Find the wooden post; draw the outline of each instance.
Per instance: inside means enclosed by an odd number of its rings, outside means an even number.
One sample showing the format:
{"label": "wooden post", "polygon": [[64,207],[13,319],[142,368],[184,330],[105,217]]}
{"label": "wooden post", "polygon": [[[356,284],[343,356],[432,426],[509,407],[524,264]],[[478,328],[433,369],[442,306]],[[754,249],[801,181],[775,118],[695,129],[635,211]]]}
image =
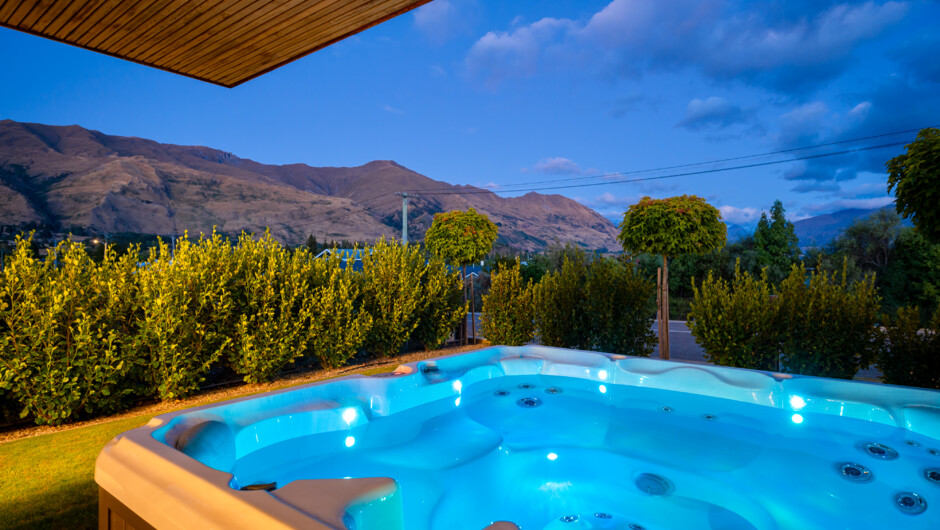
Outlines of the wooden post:
{"label": "wooden post", "polygon": [[656,299],[657,330],[658,340],[658,345],[661,359],[664,350],[662,329],[663,331],[662,310],[662,268],[657,268]]}
{"label": "wooden post", "polygon": [[475,305],[474,284],[474,280],[471,276],[470,280],[471,314],[472,344],[476,344],[475,325]]}
{"label": "wooden post", "polygon": [[662,316],[662,323],[660,328],[661,342],[660,358],[666,360],[670,360],[669,341],[669,306],[668,295],[669,291],[667,258],[663,255],[662,279],[661,286],[662,292],[661,296],[662,308],[661,312]]}
{"label": "wooden post", "polygon": [[[461,338],[460,345],[467,345],[467,325],[466,318],[463,318],[461,324]],[[465,264],[462,268],[462,287],[463,301],[466,302],[467,301],[466,290],[466,268]]]}

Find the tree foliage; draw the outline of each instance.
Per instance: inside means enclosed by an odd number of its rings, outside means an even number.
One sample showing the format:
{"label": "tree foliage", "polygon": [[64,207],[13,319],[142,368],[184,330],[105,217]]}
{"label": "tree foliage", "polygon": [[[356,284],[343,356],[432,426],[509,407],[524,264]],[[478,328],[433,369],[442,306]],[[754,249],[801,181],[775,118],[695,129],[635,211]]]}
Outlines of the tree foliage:
{"label": "tree foliage", "polygon": [[459,273],[449,271],[442,259],[434,257],[428,263],[421,281],[421,298],[418,309],[418,324],[413,335],[426,350],[435,349],[444,343],[467,313],[467,304],[462,301],[462,287]]}
{"label": "tree foliage", "polygon": [[544,345],[601,351],[639,356],[650,356],[655,339],[650,327],[650,318],[654,311],[655,283],[649,280],[630,264],[608,258],[595,258],[589,261],[583,253],[571,259],[566,258],[560,271],[548,274],[534,288],[535,323],[539,341]]}
{"label": "tree foliage", "polygon": [[888,192],[894,191],[897,210],[906,218],[910,218],[927,239],[940,244],[940,177],[940,129],[928,128],[920,131],[915,141],[906,146],[907,152],[892,159],[886,163],[888,174]]}
{"label": "tree foliage", "polygon": [[855,220],[845,229],[841,235],[832,242],[832,250],[836,253],[840,252],[852,258],[860,266],[866,269],[882,273],[886,271],[893,254],[895,245],[903,229],[900,216],[890,209],[884,208],[864,218]]}
{"label": "tree foliage", "polygon": [[16,249],[8,261],[0,278],[0,391],[7,391],[17,399],[22,407],[21,418],[31,414],[39,424],[58,424],[89,413],[110,412],[119,408],[123,399],[133,390],[126,380],[141,361],[127,328],[134,320],[137,307],[133,277],[137,258],[131,253],[118,257],[109,249],[99,264],[91,260],[81,244],[64,241],[51,250],[50,258],[41,261],[34,256],[30,239],[17,238]]}
{"label": "tree foliage", "polygon": [[489,293],[483,297],[481,328],[484,337],[494,345],[521,346],[533,340],[534,328],[533,284],[531,280],[525,281],[522,276],[520,260],[517,258],[512,264],[500,266],[493,274]]}
{"label": "tree foliage", "polygon": [[730,282],[709,272],[700,288],[693,285],[694,298],[688,318],[688,326],[697,343],[704,349],[706,359],[719,365],[765,370],[778,370],[780,335],[779,323],[773,302],[772,287],[765,273],[759,278],[736,267],[734,278]]}
{"label": "tree foliage", "polygon": [[878,360],[878,366],[883,375],[884,383],[940,389],[940,308],[936,311],[926,329],[922,328],[920,315],[917,307],[903,307],[898,309],[895,318],[887,317],[885,323],[885,338],[887,343]]}
{"label": "tree foliage", "polygon": [[440,257],[455,265],[465,265],[480,260],[490,251],[498,233],[498,227],[490,221],[486,215],[478,213],[475,209],[469,208],[466,212],[457,210],[435,215],[431,226],[427,231],[425,237],[425,245],[432,254]]}
{"label": "tree foliage", "polygon": [[653,199],[645,197],[625,211],[620,227],[621,231],[618,237],[625,251],[634,254],[645,253],[662,255],[670,257],[685,254],[705,254],[723,246],[726,241],[726,226],[721,221],[721,213],[702,198],[695,196],[683,195],[664,199]]}
{"label": "tree foliage", "polygon": [[770,219],[768,219],[766,212],[762,214],[754,234],[754,243],[757,253],[758,267],[762,269],[766,268],[768,277],[772,283],[776,284],[788,275],[791,266],[797,262],[800,254],[798,239],[795,233],[793,224],[786,219],[784,208],[780,200],[776,200],[772,206]]}
{"label": "tree foliage", "polygon": [[313,263],[305,249],[291,253],[267,233],[257,239],[247,234],[241,234],[232,256],[237,270],[234,280],[235,304],[237,311],[234,328],[235,336],[229,355],[229,363],[236,372],[243,375],[246,383],[258,383],[270,381],[287,365],[305,354],[309,343],[309,329],[313,308],[311,293],[311,271]]}
{"label": "tree foliage", "polygon": [[383,239],[379,240],[370,252],[364,252],[362,256],[363,272],[365,279],[363,308],[372,316],[372,326],[366,341],[366,349],[381,357],[387,357],[399,353],[419,323],[418,312],[421,303],[420,288],[425,269],[424,259],[417,245],[407,245],[389,244]]}
{"label": "tree foliage", "polygon": [[782,339],[782,358],[786,371],[806,375],[850,379],[861,369],[869,366],[875,359],[882,344],[877,326],[880,315],[880,299],[875,288],[874,278],[869,276],[859,282],[849,283],[844,271],[840,274],[814,270],[807,281],[807,272],[803,264],[792,267],[791,274],[781,283],[778,293],[777,308],[780,312]]}
{"label": "tree foliage", "polygon": [[372,327],[373,317],[363,309],[363,304],[365,277],[352,269],[351,262],[355,259],[350,257],[346,267],[342,267],[340,253],[332,253],[329,257],[314,260],[312,267],[311,293],[312,307],[308,330],[308,351],[320,361],[321,366],[328,368],[335,368],[343,365],[350,358],[357,353],[364,344]]}
{"label": "tree foliage", "polygon": [[747,273],[739,274],[732,283],[710,278],[696,292],[689,325],[697,342],[704,347],[712,361],[739,367],[771,369],[780,357],[782,371],[808,375],[849,379],[876,359],[882,345],[878,327],[880,301],[871,276],[855,283],[848,282],[844,274],[815,271],[809,273],[802,264],[793,266],[788,277],[775,290],[765,275],[759,279]]}
{"label": "tree foliage", "polygon": [[140,294],[141,314],[138,327],[139,339],[148,361],[148,377],[158,396],[164,400],[179,399],[197,390],[212,366],[216,364],[233,342],[233,321],[236,313],[233,301],[233,279],[236,271],[232,264],[232,245],[214,231],[210,238],[201,238],[194,242],[185,236],[178,241],[174,254],[162,240],[157,248],[151,249],[150,259],[137,273]]}

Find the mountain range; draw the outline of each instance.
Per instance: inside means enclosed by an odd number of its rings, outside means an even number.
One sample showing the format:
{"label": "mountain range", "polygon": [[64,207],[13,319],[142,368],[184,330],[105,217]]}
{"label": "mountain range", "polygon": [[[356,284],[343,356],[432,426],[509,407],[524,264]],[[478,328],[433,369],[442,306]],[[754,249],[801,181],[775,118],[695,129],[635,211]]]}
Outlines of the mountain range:
{"label": "mountain range", "polygon": [[[795,233],[799,240],[800,248],[822,247],[838,237],[845,229],[857,220],[870,216],[883,208],[874,208],[870,209],[847,209],[803,219],[793,222]],[[734,224],[727,224],[728,242],[734,242],[754,234],[755,227],[749,228]],[[905,226],[913,226],[909,220],[903,218],[901,223]],[[894,208],[893,204],[884,208]]]}
{"label": "mountain range", "polygon": [[0,125],[0,225],[35,223],[55,226],[65,230],[80,227],[99,233],[129,232],[162,235],[209,232],[216,226],[222,233],[261,232],[267,227],[282,243],[299,244],[312,234],[319,240],[372,241],[380,237],[400,237],[402,201],[396,192],[406,190],[415,197],[409,199],[408,226],[412,241],[422,239],[435,213],[472,207],[485,214],[500,227],[498,242],[521,250],[538,251],[555,242],[574,242],[589,248],[618,249],[616,226],[593,210],[561,195],[528,194],[505,198],[484,189],[436,181],[391,161],[373,161],[358,167],[314,167],[303,164],[267,165],[208,147],[171,145],[134,137],[114,136],[76,126],[56,126],[1,120]]}
{"label": "mountain range", "polygon": [[[567,197],[532,192],[519,197],[501,197],[488,190],[434,180],[391,161],[373,161],[358,167],[314,167],[304,164],[268,165],[208,147],[165,144],[141,138],[109,135],[77,126],[56,126],[0,120],[0,225],[42,224],[66,231],[81,228],[96,233],[125,232],[164,235],[218,231],[233,235],[243,231],[261,233],[267,226],[275,237],[287,244],[300,244],[311,234],[322,242],[330,240],[373,241],[380,237],[401,237],[402,202],[397,191],[410,192],[408,226],[412,240],[421,240],[436,213],[472,207],[485,214],[499,226],[499,243],[522,250],[541,251],[554,242],[572,242],[593,249],[619,250],[616,225],[593,210]],[[853,222],[877,210],[849,209],[796,221],[794,227],[802,247],[827,244]],[[728,240],[735,241],[753,233],[752,229],[728,223]]]}

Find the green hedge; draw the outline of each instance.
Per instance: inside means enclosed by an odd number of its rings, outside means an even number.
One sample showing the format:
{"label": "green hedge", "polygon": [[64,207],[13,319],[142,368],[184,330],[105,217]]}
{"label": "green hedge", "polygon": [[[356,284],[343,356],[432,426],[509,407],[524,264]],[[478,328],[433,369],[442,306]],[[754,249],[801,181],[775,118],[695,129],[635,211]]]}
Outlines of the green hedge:
{"label": "green hedge", "polygon": [[920,314],[918,307],[901,307],[894,318],[886,316],[884,330],[886,341],[886,348],[880,353],[877,363],[883,374],[883,381],[892,384],[940,389],[940,307],[936,310],[927,328],[922,328]]}
{"label": "green hedge", "polygon": [[534,334],[533,284],[531,279],[527,282],[523,282],[520,260],[517,258],[511,265],[501,264],[491,277],[491,285],[488,294],[482,297],[481,332],[491,344],[520,346],[532,341]]}
{"label": "green hedge", "polygon": [[316,259],[305,249],[290,251],[266,234],[259,238],[243,235],[233,243],[214,233],[208,237],[180,239],[173,252],[164,242],[152,249],[146,262],[138,263],[138,248],[119,256],[109,250],[99,264],[91,260],[81,243],[62,242],[44,259],[35,258],[30,239],[21,237],[0,278],[0,400],[17,403],[22,417],[31,416],[39,424],[56,424],[97,414],[118,411],[141,398],[178,399],[198,390],[211,374],[232,370],[250,384],[269,380],[302,359],[316,359],[324,367],[339,367],[356,354],[393,355],[412,339],[430,348],[441,345],[465,313],[458,276],[436,260],[428,261],[418,247],[380,242],[363,251],[363,272],[344,266],[339,257]]}
{"label": "green hedge", "polygon": [[590,261],[583,253],[575,255],[573,259],[566,257],[560,271],[546,275],[534,289],[535,327],[540,342],[545,345],[607,352],[638,356],[650,356],[656,340],[650,324],[655,310],[655,284],[638,272],[633,265],[609,258],[596,257]]}
{"label": "green hedge", "polygon": [[880,301],[875,289],[873,276],[849,285],[844,273],[810,272],[801,264],[794,267],[778,289],[773,289],[764,273],[759,279],[738,270],[732,283],[708,276],[700,288],[696,288],[688,323],[695,339],[705,350],[710,361],[724,365],[782,371],[818,376],[850,379],[861,369],[870,366],[884,346],[878,326]]}

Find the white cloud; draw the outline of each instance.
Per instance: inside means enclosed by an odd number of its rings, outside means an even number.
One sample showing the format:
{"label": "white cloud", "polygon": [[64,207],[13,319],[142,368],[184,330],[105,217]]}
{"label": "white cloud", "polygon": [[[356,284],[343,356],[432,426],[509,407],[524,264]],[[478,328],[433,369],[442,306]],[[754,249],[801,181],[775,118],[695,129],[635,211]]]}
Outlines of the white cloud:
{"label": "white cloud", "polygon": [[534,171],[547,174],[562,175],[581,174],[583,172],[577,163],[567,158],[561,157],[552,157],[539,161],[533,168]]}
{"label": "white cloud", "polygon": [[729,223],[736,224],[749,224],[758,220],[761,214],[761,210],[753,207],[746,207],[740,208],[729,205],[719,207],[723,220]]}
{"label": "white cloud", "polygon": [[803,207],[803,211],[815,215],[848,209],[867,209],[880,208],[891,204],[895,201],[894,197],[885,196],[881,197],[858,199],[844,199],[823,203],[807,205]]}
{"label": "white cloud", "polygon": [[741,107],[732,103],[721,97],[713,96],[704,100],[697,98],[692,99],[687,106],[685,118],[676,125],[692,129],[700,129],[708,127],[727,127],[745,121],[745,113]]}
{"label": "white cloud", "polygon": [[[531,76],[541,69],[564,67],[602,71],[631,76],[650,69],[695,68],[714,78],[724,80],[745,77],[775,88],[792,89],[830,79],[846,68],[856,47],[877,35],[906,16],[909,6],[903,2],[848,4],[809,3],[797,16],[781,14],[781,10],[757,10],[744,3],[730,4],[721,0],[673,0],[665,3],[642,0],[614,0],[587,20],[545,18],[527,25],[515,24],[509,32],[489,32],[471,48],[466,61],[472,73],[481,74],[490,83],[513,77]],[[572,59],[559,64],[558,58]]]}
{"label": "white cloud", "polygon": [[382,105],[381,108],[385,111],[394,114],[400,115],[404,115],[404,111],[400,109],[398,109],[389,105]]}
{"label": "white cloud", "polygon": [[436,0],[421,7],[414,11],[414,24],[415,28],[433,42],[437,44],[442,44],[455,36],[467,34],[471,28],[475,19],[475,0]]}

